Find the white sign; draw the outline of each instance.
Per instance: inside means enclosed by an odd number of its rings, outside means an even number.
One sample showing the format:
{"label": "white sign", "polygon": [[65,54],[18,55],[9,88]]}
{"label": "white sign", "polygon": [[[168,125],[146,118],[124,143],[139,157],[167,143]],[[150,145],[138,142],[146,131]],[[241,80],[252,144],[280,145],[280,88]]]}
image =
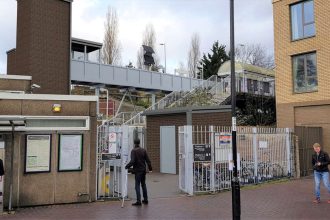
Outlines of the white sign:
{"label": "white sign", "polygon": [[0,141],[0,149],[4,149],[5,143],[4,141]]}
{"label": "white sign", "polygon": [[51,138],[50,135],[27,135],[26,142],[26,155],[25,172],[46,172],[50,171],[50,142]]}
{"label": "white sign", "polygon": [[115,143],[109,143],[109,146],[108,153],[117,153],[117,144]]}
{"label": "white sign", "polygon": [[231,141],[232,137],[231,133],[220,132],[222,133],[217,133],[215,136],[215,161],[219,162],[223,162],[227,161],[228,157],[228,155],[232,150],[231,145]]}
{"label": "white sign", "polygon": [[259,141],[259,148],[268,148],[268,142],[266,141]]}
{"label": "white sign", "polygon": [[117,138],[117,134],[113,132],[109,133],[109,142],[111,143],[116,142]]}
{"label": "white sign", "polygon": [[236,131],[236,117],[232,117],[232,130],[235,131]]}
{"label": "white sign", "polygon": [[[234,165],[233,156],[232,158],[232,153],[229,153],[228,156],[229,170],[232,171],[233,171]],[[240,155],[241,154],[237,153],[237,170],[240,170]]]}
{"label": "white sign", "polygon": [[83,144],[82,139],[82,135],[66,135],[62,134],[64,135],[60,135],[60,139],[59,158],[59,171],[77,171],[82,170],[82,146]]}

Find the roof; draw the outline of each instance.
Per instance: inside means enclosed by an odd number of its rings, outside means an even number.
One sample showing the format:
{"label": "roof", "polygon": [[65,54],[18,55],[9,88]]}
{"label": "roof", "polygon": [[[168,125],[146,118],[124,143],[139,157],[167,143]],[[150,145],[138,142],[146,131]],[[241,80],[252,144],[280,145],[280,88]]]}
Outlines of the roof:
{"label": "roof", "polygon": [[94,47],[101,48],[103,44],[98,42],[91,41],[83,39],[75,38],[72,37],[72,43],[83,44],[83,45],[92,46]]}
{"label": "roof", "polygon": [[98,100],[98,97],[96,96],[92,96],[72,95],[63,95],[43,94],[24,94],[4,93],[0,93],[0,99],[17,100],[44,100],[63,101],[89,101],[89,102]]}
{"label": "roof", "polygon": [[8,54],[12,52],[16,51],[16,48],[13,48],[7,51],[5,52]]}
{"label": "roof", "polygon": [[[264,68],[250,64],[243,63],[239,62],[235,62],[235,72],[238,73],[246,72],[255,73],[267,76],[274,77],[275,77],[275,73],[274,70]],[[231,65],[230,60],[222,64],[218,71],[218,76],[221,76],[230,75],[230,68],[231,70],[230,63]]]}
{"label": "roof", "polygon": [[12,75],[0,74],[0,79],[6,79],[21,80],[32,80],[32,77],[31,76],[19,75]]}
{"label": "roof", "polygon": [[214,106],[190,107],[173,108],[157,110],[152,110],[144,111],[142,115],[148,116],[155,115],[174,114],[180,114],[188,112],[198,113],[205,112],[230,112],[231,110],[231,106],[229,105],[217,105],[219,106]]}

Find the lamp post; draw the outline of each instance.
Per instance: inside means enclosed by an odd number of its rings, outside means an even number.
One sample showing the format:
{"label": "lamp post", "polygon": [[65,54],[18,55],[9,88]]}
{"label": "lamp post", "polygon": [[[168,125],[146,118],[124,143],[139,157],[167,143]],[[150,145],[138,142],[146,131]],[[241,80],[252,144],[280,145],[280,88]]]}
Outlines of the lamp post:
{"label": "lamp post", "polygon": [[160,45],[164,47],[164,55],[165,63],[165,67],[164,71],[166,74],[166,44],[164,43],[160,43]]}
{"label": "lamp post", "polygon": [[232,111],[231,109],[232,115],[232,147],[233,169],[233,178],[231,183],[232,187],[232,214],[234,220],[239,220],[241,215],[240,198],[240,188],[238,176],[237,157],[236,133],[236,90],[235,67],[235,54],[234,31],[234,0],[230,0],[230,49],[231,71],[231,99]]}

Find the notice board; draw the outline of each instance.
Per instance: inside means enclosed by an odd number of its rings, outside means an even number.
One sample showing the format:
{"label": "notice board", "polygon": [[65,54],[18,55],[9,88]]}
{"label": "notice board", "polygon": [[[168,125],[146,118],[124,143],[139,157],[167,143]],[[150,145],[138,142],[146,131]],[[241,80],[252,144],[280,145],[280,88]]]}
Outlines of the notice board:
{"label": "notice board", "polygon": [[81,134],[60,134],[59,149],[59,156],[58,171],[81,171],[82,169],[82,161],[83,153],[82,155],[83,147],[83,135]]}
{"label": "notice board", "polygon": [[51,135],[26,135],[26,143],[25,164],[25,173],[46,172],[50,172],[50,165],[51,139]]}

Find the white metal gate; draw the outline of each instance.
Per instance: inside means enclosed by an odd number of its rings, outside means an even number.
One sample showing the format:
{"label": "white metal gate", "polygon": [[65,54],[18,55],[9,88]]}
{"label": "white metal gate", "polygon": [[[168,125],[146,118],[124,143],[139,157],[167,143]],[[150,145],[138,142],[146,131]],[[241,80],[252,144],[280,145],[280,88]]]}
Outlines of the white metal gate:
{"label": "white metal gate", "polygon": [[[232,173],[229,162],[232,154],[231,137],[231,127],[201,126],[184,126],[179,128],[179,159],[179,184],[181,190],[190,194],[198,192],[218,191],[231,188]],[[255,184],[270,180],[288,177],[292,176],[294,171],[293,162],[293,154],[292,133],[291,129],[268,128],[244,127],[238,127],[237,132],[238,168],[239,176],[241,185],[251,184]]]}
{"label": "white metal gate", "polygon": [[122,126],[118,127],[114,126],[102,125],[98,127],[98,140],[97,173],[98,177],[97,182],[97,199],[122,198],[127,196],[127,172],[124,167],[128,159],[128,126]]}
{"label": "white metal gate", "polygon": [[192,141],[192,127],[190,126],[182,126],[180,127],[179,128],[179,188],[184,192],[186,192],[191,195],[193,194],[193,174],[192,176],[193,168],[193,155],[192,148],[188,145],[191,145]]}
{"label": "white metal gate", "polygon": [[134,139],[139,138],[141,143],[141,147],[145,147],[145,131],[144,127],[123,125],[121,126],[111,126],[104,124],[98,127],[98,140],[97,163],[97,199],[108,199],[123,198],[127,197],[127,170],[124,168],[130,159],[130,152],[134,146],[133,143]]}

